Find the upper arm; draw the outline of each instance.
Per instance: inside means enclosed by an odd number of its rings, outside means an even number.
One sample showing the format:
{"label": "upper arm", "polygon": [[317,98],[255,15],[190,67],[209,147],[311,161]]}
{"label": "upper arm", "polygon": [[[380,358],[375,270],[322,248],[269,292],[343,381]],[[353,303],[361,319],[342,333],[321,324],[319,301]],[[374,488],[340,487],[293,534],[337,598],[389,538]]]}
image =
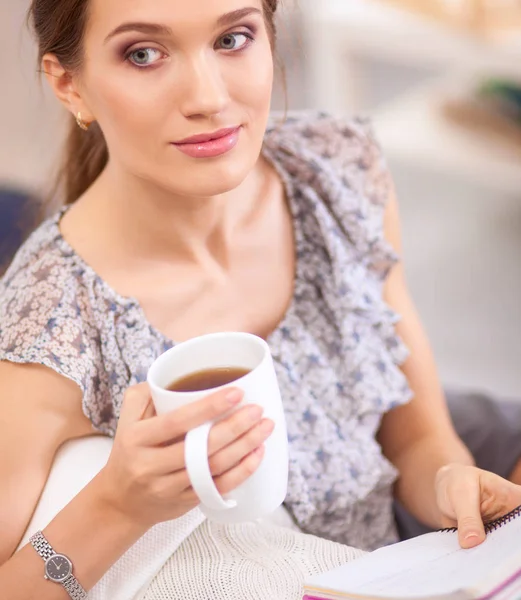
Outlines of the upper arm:
{"label": "upper arm", "polygon": [[94,433],[87,418],[83,414],[81,408],[81,391],[76,384],[48,368],[36,365],[21,365],[0,361],[0,479],[1,483],[0,492],[0,565],[4,563],[14,552],[23,536],[46,482],[57,449],[66,441]]}
{"label": "upper arm", "polygon": [[[426,334],[408,289],[403,265],[400,261],[392,269],[386,281],[384,289],[384,299],[394,311],[401,316],[396,328],[398,334],[410,351],[410,355],[401,367],[413,392],[412,402],[392,410],[384,416],[378,438],[384,453],[394,463],[399,455],[419,440],[429,435],[455,436],[439,379],[432,351]],[[399,254],[402,249],[399,214],[396,198],[392,195],[385,214],[385,234],[388,241]]]}

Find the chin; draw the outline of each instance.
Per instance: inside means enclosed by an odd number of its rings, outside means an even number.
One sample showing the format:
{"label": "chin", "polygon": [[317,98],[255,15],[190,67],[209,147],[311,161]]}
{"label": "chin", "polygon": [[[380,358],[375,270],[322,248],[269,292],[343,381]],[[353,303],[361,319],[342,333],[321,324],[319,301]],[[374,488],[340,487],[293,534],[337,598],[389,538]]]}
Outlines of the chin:
{"label": "chin", "polygon": [[184,195],[196,197],[211,197],[223,194],[235,189],[241,185],[252,171],[258,159],[258,157],[248,161],[243,156],[241,160],[227,160],[219,162],[196,165],[193,168],[184,170],[182,179],[178,177],[171,183],[172,187]]}
{"label": "chin", "polygon": [[192,186],[188,186],[183,192],[182,195],[189,196],[196,198],[209,198],[216,197],[229,192],[235,189],[243,182],[245,178],[239,179],[232,178],[228,180],[218,179],[212,182],[204,183],[200,181],[196,182]]}

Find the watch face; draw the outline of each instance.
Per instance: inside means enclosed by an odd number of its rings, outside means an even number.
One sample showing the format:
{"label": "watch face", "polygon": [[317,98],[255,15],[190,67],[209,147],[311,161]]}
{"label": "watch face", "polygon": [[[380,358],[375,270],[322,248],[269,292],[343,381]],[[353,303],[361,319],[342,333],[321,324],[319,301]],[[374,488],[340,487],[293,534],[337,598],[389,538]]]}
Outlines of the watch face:
{"label": "watch face", "polygon": [[60,582],[69,576],[72,570],[72,566],[70,561],[66,557],[62,555],[56,554],[49,559],[46,563],[46,574],[50,580],[56,582]]}

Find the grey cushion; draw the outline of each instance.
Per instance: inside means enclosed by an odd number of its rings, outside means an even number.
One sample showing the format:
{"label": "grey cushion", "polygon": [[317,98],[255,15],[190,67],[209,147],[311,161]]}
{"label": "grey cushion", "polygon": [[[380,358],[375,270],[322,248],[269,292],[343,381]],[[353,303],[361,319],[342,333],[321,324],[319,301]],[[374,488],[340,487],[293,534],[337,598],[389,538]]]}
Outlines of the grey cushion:
{"label": "grey cushion", "polygon": [[28,236],[36,227],[41,219],[41,204],[31,196],[23,192],[17,190],[5,189],[0,188],[0,275],[5,271],[17,251]]}

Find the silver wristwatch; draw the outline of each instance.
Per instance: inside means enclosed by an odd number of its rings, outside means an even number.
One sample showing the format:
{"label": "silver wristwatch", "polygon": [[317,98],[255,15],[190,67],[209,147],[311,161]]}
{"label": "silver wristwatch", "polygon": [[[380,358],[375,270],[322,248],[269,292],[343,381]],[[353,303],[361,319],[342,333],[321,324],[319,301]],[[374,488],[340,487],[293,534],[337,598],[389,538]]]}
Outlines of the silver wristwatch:
{"label": "silver wristwatch", "polygon": [[30,542],[35,550],[42,558],[45,562],[45,568],[44,575],[45,579],[62,585],[69,595],[72,600],[83,600],[87,598],[87,593],[72,574],[73,568],[72,563],[66,556],[56,553],[52,547],[48,542],[40,530],[30,538]]}

